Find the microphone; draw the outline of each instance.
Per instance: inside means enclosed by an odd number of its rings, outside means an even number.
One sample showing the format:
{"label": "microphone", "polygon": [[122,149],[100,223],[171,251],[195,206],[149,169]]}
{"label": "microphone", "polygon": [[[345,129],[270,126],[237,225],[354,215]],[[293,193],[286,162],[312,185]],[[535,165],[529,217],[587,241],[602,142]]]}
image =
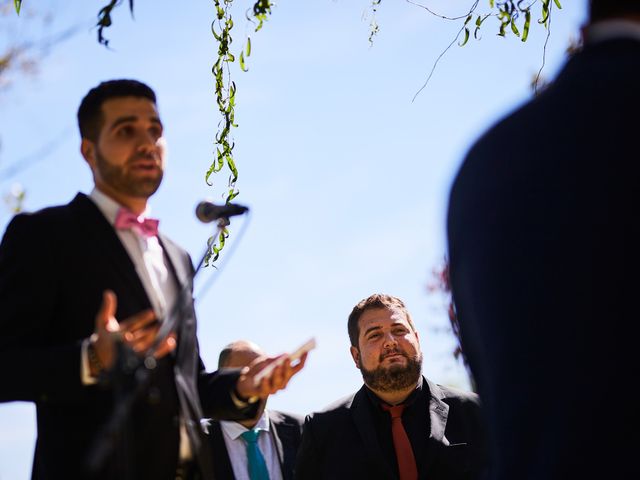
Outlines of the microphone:
{"label": "microphone", "polygon": [[195,212],[197,218],[204,223],[209,223],[216,220],[233,216],[241,215],[248,211],[248,207],[237,204],[229,203],[222,205],[217,205],[207,200],[200,202],[197,206]]}

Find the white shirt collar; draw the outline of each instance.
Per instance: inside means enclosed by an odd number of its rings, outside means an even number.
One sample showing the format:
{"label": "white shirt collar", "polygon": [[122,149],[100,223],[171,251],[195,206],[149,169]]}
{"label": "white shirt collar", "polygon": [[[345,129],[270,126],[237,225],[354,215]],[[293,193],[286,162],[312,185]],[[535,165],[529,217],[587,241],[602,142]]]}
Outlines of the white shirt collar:
{"label": "white shirt collar", "polygon": [[586,43],[592,44],[613,39],[624,38],[634,39],[640,41],[640,22],[623,19],[613,19],[596,22],[588,26],[586,30]]}
{"label": "white shirt collar", "polygon": [[[237,440],[243,433],[249,430],[245,427],[239,423],[234,421],[226,421],[222,420],[220,423],[221,428],[224,434],[233,440]],[[268,417],[266,409],[265,410],[256,424],[253,429],[256,430],[260,430],[269,431],[269,424]]]}
{"label": "white shirt collar", "polygon": [[[116,201],[95,187],[94,187],[88,196],[96,205],[112,226],[115,222],[116,216],[119,209],[124,207]],[[150,209],[148,206],[141,215],[147,217],[150,215]]]}

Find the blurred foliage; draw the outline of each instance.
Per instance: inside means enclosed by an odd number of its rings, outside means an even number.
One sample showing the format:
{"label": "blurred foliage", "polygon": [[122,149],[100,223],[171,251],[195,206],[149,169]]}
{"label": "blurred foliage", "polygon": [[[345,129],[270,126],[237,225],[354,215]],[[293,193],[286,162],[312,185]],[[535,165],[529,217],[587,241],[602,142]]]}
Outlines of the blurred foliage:
{"label": "blurred foliage", "polygon": [[15,214],[20,213],[23,209],[24,202],[26,197],[26,192],[22,185],[15,183],[11,188],[9,192],[5,194],[3,199],[5,204],[11,212]]}
{"label": "blurred foliage", "polygon": [[461,361],[467,372],[468,377],[473,390],[476,391],[475,382],[466,357],[463,350],[460,330],[460,326],[454,301],[452,296],[450,278],[449,262],[447,258],[444,258],[443,262],[432,269],[431,274],[431,278],[426,287],[428,294],[440,294],[445,298],[447,314],[449,321],[451,331],[455,339],[455,346],[453,351],[453,355],[456,360]]}
{"label": "blurred foliage", "polygon": [[[37,78],[39,65],[45,57],[51,53],[56,46],[86,28],[88,25],[74,25],[61,30],[54,29],[54,11],[45,7],[38,7],[38,12],[18,0],[0,0],[0,18],[2,25],[0,32],[0,96],[5,95],[12,86],[32,78]],[[66,133],[66,131],[60,134],[53,140],[37,148],[34,153],[18,159],[6,159],[0,147],[0,181],[5,182],[13,179],[27,168],[48,158]],[[16,213],[22,210],[26,194],[23,187],[17,184],[12,187],[10,192],[3,194],[4,202],[12,212]]]}
{"label": "blurred foliage", "polygon": [[[7,22],[3,21],[3,28],[0,34],[0,93],[8,89],[17,78],[24,76],[30,76],[37,73],[37,64],[43,54],[44,40],[35,38],[37,34],[30,38],[26,39],[21,35],[16,23]],[[21,2],[17,1],[11,2],[0,2],[0,18],[16,14],[12,11],[22,12],[19,24],[28,22],[33,29],[46,31],[51,23],[51,17],[50,13],[37,14],[21,10]]]}
{"label": "blurred foliage", "polygon": [[370,12],[369,31],[369,37],[368,39],[370,46],[373,46],[375,36],[377,35],[380,29],[377,23],[376,19],[376,15],[378,10],[378,6],[379,6],[382,0],[371,0],[371,3],[369,7]]}

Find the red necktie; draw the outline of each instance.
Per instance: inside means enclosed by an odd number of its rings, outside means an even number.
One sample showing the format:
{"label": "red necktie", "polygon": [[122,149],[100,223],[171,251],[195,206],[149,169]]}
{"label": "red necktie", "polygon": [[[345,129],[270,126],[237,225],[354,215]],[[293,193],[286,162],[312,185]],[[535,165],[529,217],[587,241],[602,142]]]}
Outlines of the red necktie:
{"label": "red necktie", "polygon": [[400,480],[417,480],[418,476],[416,463],[412,448],[409,439],[402,423],[402,413],[405,407],[403,404],[394,406],[389,406],[381,403],[382,408],[390,413],[392,421],[392,436],[398,464],[399,476]]}
{"label": "red necktie", "polygon": [[158,235],[158,226],[159,222],[157,219],[145,218],[142,216],[137,216],[132,212],[125,208],[120,208],[117,213],[114,225],[117,229],[132,229],[137,231],[145,237],[152,237]]}

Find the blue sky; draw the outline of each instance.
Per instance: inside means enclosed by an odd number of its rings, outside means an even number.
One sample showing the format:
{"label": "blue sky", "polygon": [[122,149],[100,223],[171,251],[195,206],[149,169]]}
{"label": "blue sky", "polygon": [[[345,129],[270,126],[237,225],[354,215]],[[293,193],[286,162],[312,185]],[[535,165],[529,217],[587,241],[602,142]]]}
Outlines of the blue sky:
{"label": "blue sky", "polygon": [[[381,30],[371,48],[368,43],[367,0],[282,0],[262,30],[255,34],[243,19],[250,2],[235,1],[234,47],[239,49],[250,32],[253,46],[247,73],[233,72],[238,87],[234,152],[239,171],[237,202],[251,207],[251,215],[232,220],[231,256],[222,254],[219,271],[205,269],[197,280],[196,292],[215,275],[214,283],[197,301],[201,354],[209,368],[214,368],[219,349],[234,339],[252,339],[272,354],[290,350],[313,335],[318,344],[303,372],[269,402],[271,407],[304,415],[358,389],[362,381],[349,356],[345,319],[356,302],[374,292],[388,292],[404,299],[416,322],[425,356],[424,373],[438,383],[468,387],[464,370],[452,357],[453,346],[443,298],[426,292],[432,269],[444,258],[446,199],[451,180],[471,143],[493,122],[530,97],[530,81],[541,65],[545,32],[534,24],[528,43],[496,37],[497,24],[486,21],[482,41],[454,47],[443,57],[428,87],[412,102],[437,57],[457,32],[459,25],[436,19],[411,3],[382,1],[376,18]],[[151,204],[163,230],[197,258],[213,228],[196,221],[193,208],[203,197],[221,202],[228,174],[216,175],[214,188],[205,185],[204,175],[211,160],[218,119],[210,70],[217,50],[209,28],[214,15],[213,2],[154,2],[137,0],[133,20],[124,4],[114,15],[114,26],[105,33],[111,40],[111,51],[97,44],[92,22],[104,1],[78,2],[48,1],[53,17],[50,33],[79,23],[80,32],[47,53],[34,77],[16,77],[13,85],[0,91],[0,171],[27,159],[38,160],[11,178],[0,178],[0,194],[6,194],[17,182],[27,190],[25,209],[32,210],[69,201],[77,191],[91,191],[90,174],[80,155],[75,113],[83,94],[102,80],[127,77],[143,80],[156,90],[169,148],[166,178]],[[0,404],[0,480],[29,478],[35,431],[34,409],[29,403]],[[586,1],[565,1],[564,10],[554,17],[544,76],[553,77],[564,58],[564,50],[584,19]],[[0,16],[0,48],[11,40],[31,38],[35,23]],[[462,15],[472,1],[436,1],[427,4],[446,15]],[[12,217],[8,209],[0,207],[0,233]],[[24,16],[37,2],[24,0]]]}

